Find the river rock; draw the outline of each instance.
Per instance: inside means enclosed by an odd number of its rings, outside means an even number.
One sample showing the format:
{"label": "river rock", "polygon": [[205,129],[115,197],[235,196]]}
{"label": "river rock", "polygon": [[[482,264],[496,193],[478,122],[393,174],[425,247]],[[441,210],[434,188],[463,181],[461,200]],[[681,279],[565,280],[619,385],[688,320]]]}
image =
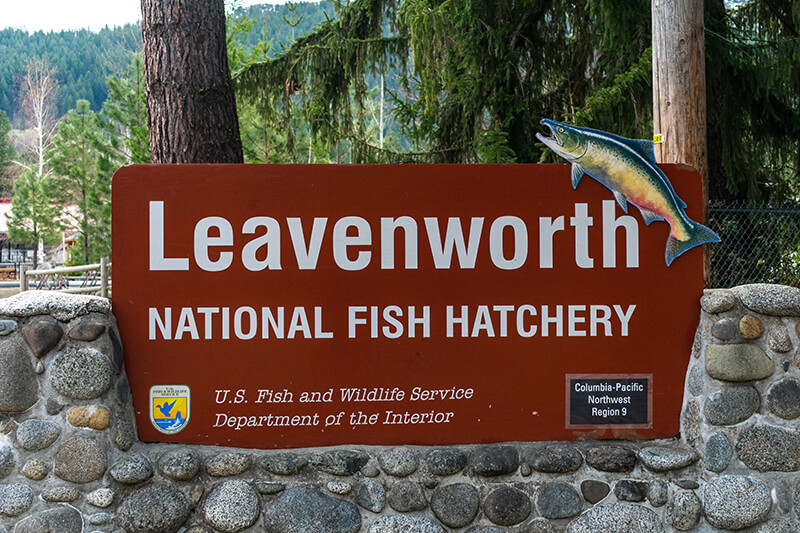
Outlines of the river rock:
{"label": "river rock", "polygon": [[101,478],[107,469],[107,463],[106,448],[104,444],[93,438],[78,436],[70,439],[62,443],[55,455],[55,475],[63,480],[79,484],[91,482]]}
{"label": "river rock", "polygon": [[89,516],[88,520],[89,524],[94,525],[102,525],[110,523],[113,519],[113,515],[107,512],[96,513]]}
{"label": "river rock", "polygon": [[30,508],[34,501],[34,492],[26,485],[14,483],[10,484],[4,484],[0,485],[0,515],[12,517],[19,516]]}
{"label": "river rock", "polygon": [[577,470],[583,464],[583,459],[581,455],[574,447],[563,445],[546,445],[544,447],[534,450],[530,456],[530,463],[533,469],[539,472],[548,473],[568,473]]}
{"label": "river rock", "polygon": [[750,468],[759,471],[775,471],[792,472],[800,470],[800,433],[772,426],[762,425],[756,425],[741,432],[736,447],[737,457]]}
{"label": "river rock", "polygon": [[406,512],[419,511],[423,509],[428,505],[425,496],[419,483],[412,481],[402,480],[394,483],[389,491],[387,500],[391,508],[399,512]]}
{"label": "river rock", "polygon": [[18,325],[16,321],[12,320],[4,319],[0,319],[0,336],[7,336],[16,331]]}
{"label": "river rock", "polygon": [[[337,499],[311,487],[298,486],[286,490],[270,505],[264,513],[264,527],[272,533],[357,533],[361,527],[361,517],[356,506],[349,502]],[[390,528],[379,531],[392,531]]]}
{"label": "river rock", "polygon": [[334,494],[341,495],[345,495],[351,492],[353,487],[351,483],[344,481],[330,481],[325,485],[328,491]]}
{"label": "river rock", "polygon": [[477,489],[472,485],[465,483],[457,483],[436,488],[431,497],[431,508],[438,519],[445,525],[452,528],[460,528],[469,525],[477,515],[480,504],[480,499]]}
{"label": "river rock", "polygon": [[427,454],[426,461],[431,473],[440,476],[454,475],[460,472],[466,467],[467,461],[467,456],[461,449],[453,449],[444,448],[433,450]]}
{"label": "river rock", "polygon": [[283,483],[275,482],[255,482],[254,485],[256,490],[261,494],[268,495],[272,495],[277,494],[285,490],[287,486]]}
{"label": "river rock", "polygon": [[347,450],[333,450],[315,456],[312,460],[312,464],[322,471],[333,475],[344,476],[355,475],[369,460],[369,455],[361,451]]}
{"label": "river rock", "polygon": [[50,486],[44,488],[41,493],[41,497],[44,501],[58,503],[67,503],[75,501],[80,497],[80,493],[75,487],[69,486]]}
{"label": "river rock", "polygon": [[368,533],[446,533],[446,530],[428,518],[421,517],[399,516],[385,516],[377,519],[369,528]]}
{"label": "river rock", "polygon": [[682,448],[659,446],[651,446],[640,449],[638,456],[640,461],[649,469],[658,472],[664,472],[684,468],[692,464],[698,460],[698,455],[693,450],[686,448]]}
{"label": "river rock", "polygon": [[48,473],[47,465],[41,459],[29,459],[22,468],[22,472],[25,477],[34,481],[38,481],[44,479]]}
{"label": "river rock", "polygon": [[54,509],[47,510],[28,517],[20,521],[14,528],[14,533],[82,533],[83,527],[81,514],[75,509],[69,506],[65,506]]}
{"label": "river rock", "polygon": [[394,448],[381,453],[378,458],[379,463],[384,472],[392,476],[399,477],[405,477],[416,471],[419,465],[419,459],[417,454],[407,448]]}
{"label": "river rock", "polygon": [[697,397],[703,393],[705,385],[705,373],[701,366],[693,366],[690,371],[687,380],[687,388],[691,395]]}
{"label": "river rock", "polygon": [[265,456],[258,461],[259,466],[266,471],[277,475],[290,476],[298,474],[308,463],[307,459],[301,455],[289,452],[280,452]]}
{"label": "river rock", "polygon": [[635,466],[637,459],[636,453],[627,447],[608,445],[591,447],[586,453],[586,463],[597,470],[608,472],[631,472]]}
{"label": "river rock", "polygon": [[714,323],[711,329],[711,334],[716,338],[720,340],[727,341],[733,339],[739,331],[736,323],[731,318],[724,318]]}
{"label": "river rock", "polygon": [[786,420],[792,420],[800,416],[800,381],[793,378],[785,378],[772,385],[767,393],[766,404],[768,410],[775,415]]}
{"label": "river rock", "polygon": [[83,320],[76,326],[71,329],[68,336],[72,339],[80,341],[89,342],[93,341],[100,337],[106,330],[106,324],[98,320]]}
{"label": "river rock", "polygon": [[0,315],[20,318],[43,315],[48,315],[62,322],[68,322],[79,316],[95,313],[107,314],[111,309],[110,299],[96,296],[79,295],[53,291],[26,291],[0,300]]}
{"label": "river rock", "polygon": [[372,480],[363,480],[358,486],[356,493],[356,502],[362,507],[375,513],[379,513],[385,508],[386,502],[386,493],[385,488],[382,483]]}
{"label": "river rock", "polygon": [[107,357],[94,348],[72,348],[61,352],[55,357],[50,370],[50,381],[54,389],[63,395],[73,399],[84,400],[98,398],[111,386],[115,378],[115,370]]}
{"label": "river rock", "polygon": [[702,516],[702,503],[694,491],[678,491],[673,497],[668,508],[667,513],[671,526],[680,531],[688,531],[694,529],[699,523]]}
{"label": "river rock", "polygon": [[648,483],[644,481],[628,479],[624,479],[617,481],[613,492],[619,501],[638,502],[643,502],[647,496],[648,490]]}
{"label": "river rock", "polygon": [[108,508],[113,502],[115,495],[114,491],[109,488],[99,488],[87,494],[86,498],[88,503],[93,506],[100,508]]}
{"label": "river rock", "polygon": [[731,290],[747,308],[758,313],[775,316],[800,316],[800,289],[783,285],[771,284],[751,284],[732,288]]}
{"label": "river rock", "polygon": [[241,531],[253,525],[258,518],[260,507],[259,499],[255,490],[246,482],[238,480],[224,482],[214,487],[203,505],[203,515],[206,522],[217,530],[228,533],[233,533]]}
{"label": "river rock", "polygon": [[492,446],[484,446],[476,449],[470,457],[470,463],[473,470],[480,475],[489,477],[509,474],[515,472],[519,466],[519,453],[515,447],[502,445],[496,445]]}
{"label": "river rock", "polygon": [[525,523],[521,531],[525,533],[559,533],[561,530],[554,523],[547,519],[541,517],[537,517]]}
{"label": "river rock", "polygon": [[135,426],[129,414],[125,411],[118,410],[114,416],[114,443],[117,448],[122,451],[128,451],[136,441],[136,433]]}
{"label": "river rock", "polygon": [[16,460],[13,448],[6,444],[0,444],[0,479],[3,479],[13,472],[16,465]]}
{"label": "river rock", "polygon": [[177,481],[185,481],[193,479],[200,472],[200,460],[195,452],[183,450],[176,450],[163,454],[158,462],[159,469],[164,476]]}
{"label": "river rock", "polygon": [[762,482],[746,476],[724,476],[710,480],[703,489],[703,503],[707,522],[714,527],[732,530],[738,530],[756,525],[764,519],[770,510],[771,504],[770,488]]}
{"label": "river rock", "polygon": [[793,346],[787,327],[783,324],[779,324],[771,328],[768,338],[768,345],[770,349],[777,353],[787,353],[793,350]]}
{"label": "river rock", "polygon": [[110,468],[109,473],[113,479],[120,483],[128,485],[138,484],[151,478],[154,472],[150,461],[143,455],[136,454],[121,460]]}
{"label": "river rock", "polygon": [[486,497],[483,505],[484,513],[492,523],[503,526],[509,526],[517,524],[523,521],[530,515],[532,506],[530,497],[525,493],[518,489],[508,486],[504,486],[494,490]]}
{"label": "river rock", "polygon": [[176,533],[184,524],[191,514],[189,503],[185,496],[177,489],[163,484],[154,484],[141,489],[125,499],[118,508],[116,520],[118,525],[123,528],[129,533]]}
{"label": "river rock", "polygon": [[61,432],[61,428],[56,424],[52,422],[43,420],[31,419],[20,424],[17,429],[16,436],[19,446],[28,451],[37,451],[45,449],[52,445],[58,438]]}
{"label": "river rock", "polygon": [[583,498],[579,492],[571,485],[567,483],[558,481],[547,483],[543,485],[536,491],[535,500],[535,508],[542,517],[552,519],[559,519],[572,517],[578,515],[581,511],[583,504]]}
{"label": "river rock", "polygon": [[762,348],[752,344],[735,344],[721,345],[711,344],[705,347],[705,364],[707,373],[712,377],[723,381],[738,382],[758,380],[771,376],[775,370],[775,365]]}
{"label": "river rock", "polygon": [[39,388],[35,371],[29,355],[26,351],[17,341],[11,339],[7,341],[0,342],[0,412],[15,413],[25,411],[37,401]]}
{"label": "river rock", "polygon": [[33,353],[37,358],[42,357],[47,354],[50,350],[56,346],[63,335],[63,330],[56,322],[49,319],[42,319],[26,324],[22,329],[22,335]]}
{"label": "river rock", "polygon": [[780,519],[772,519],[774,520],[769,520],[763,523],[756,529],[754,533],[797,533],[798,529],[797,523],[787,519],[782,520]]}
{"label": "river rock", "polygon": [[724,433],[715,433],[706,440],[704,455],[704,464],[705,468],[713,472],[719,473],[725,470],[728,466],[733,456],[733,449],[728,439]]}
{"label": "river rock", "polygon": [[595,480],[583,480],[580,486],[582,494],[585,500],[591,504],[596,504],[607,496],[610,491],[610,487],[606,482]]}
{"label": "river rock", "polygon": [[752,340],[760,338],[764,332],[764,327],[762,322],[758,318],[751,315],[744,315],[739,322],[739,330],[741,334],[745,339]]}
{"label": "river rock", "polygon": [[757,412],[760,407],[761,399],[756,389],[751,386],[725,387],[707,397],[704,407],[704,415],[708,423],[716,426],[734,425],[744,421]]}
{"label": "river rock", "polygon": [[656,479],[648,482],[647,499],[653,507],[660,507],[666,504],[668,499],[668,485],[666,481],[660,479]]}
{"label": "river rock", "polygon": [[252,465],[252,457],[246,453],[234,452],[224,452],[210,458],[206,464],[206,470],[209,475],[216,477],[223,477],[239,475],[250,469]]}
{"label": "river rock", "polygon": [[108,428],[111,414],[109,409],[105,407],[92,405],[81,406],[70,408],[67,413],[67,419],[68,423],[75,427],[92,429],[100,431]]}
{"label": "river rock", "polygon": [[711,314],[717,314],[731,310],[735,306],[736,300],[735,296],[730,290],[724,289],[717,289],[715,290],[706,290],[700,301],[701,306],[704,311]]}
{"label": "river rock", "polygon": [[567,533],[664,533],[664,528],[658,516],[654,511],[643,506],[632,504],[607,504],[593,507],[585,512],[567,526]]}

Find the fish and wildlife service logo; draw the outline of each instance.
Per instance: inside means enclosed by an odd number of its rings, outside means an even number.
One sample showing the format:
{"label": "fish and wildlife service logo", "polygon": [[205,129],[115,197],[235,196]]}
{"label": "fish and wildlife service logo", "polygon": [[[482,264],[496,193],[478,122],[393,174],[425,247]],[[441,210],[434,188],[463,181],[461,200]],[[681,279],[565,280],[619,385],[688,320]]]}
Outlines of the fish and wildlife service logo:
{"label": "fish and wildlife service logo", "polygon": [[190,390],[188,386],[182,385],[155,385],[150,388],[150,420],[157,430],[165,434],[174,434],[183,430],[189,422],[190,416]]}

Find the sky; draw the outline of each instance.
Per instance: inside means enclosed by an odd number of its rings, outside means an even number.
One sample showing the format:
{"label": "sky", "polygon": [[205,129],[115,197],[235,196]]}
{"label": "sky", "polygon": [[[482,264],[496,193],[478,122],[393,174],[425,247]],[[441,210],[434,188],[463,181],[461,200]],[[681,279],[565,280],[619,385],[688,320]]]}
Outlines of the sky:
{"label": "sky", "polygon": [[[140,0],[0,0],[0,28],[12,27],[33,32],[41,30],[45,32],[88,28],[93,31],[98,31],[107,25],[111,27],[135,22],[141,19]],[[285,3],[285,0],[243,0],[242,5],[247,6],[258,3]]]}

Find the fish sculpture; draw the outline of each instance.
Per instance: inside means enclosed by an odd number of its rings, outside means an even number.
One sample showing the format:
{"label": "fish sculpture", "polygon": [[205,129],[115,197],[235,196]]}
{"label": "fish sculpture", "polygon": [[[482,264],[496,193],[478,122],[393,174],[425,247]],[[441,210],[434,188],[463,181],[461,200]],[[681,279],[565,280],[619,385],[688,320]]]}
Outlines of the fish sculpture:
{"label": "fish sculpture", "polygon": [[571,177],[573,188],[577,186],[584,173],[589,175],[611,190],[616,200],[624,212],[628,212],[627,203],[637,206],[647,226],[654,221],[667,221],[671,227],[665,254],[666,265],[670,265],[675,258],[692,248],[708,242],[719,242],[720,238],[714,231],[690,219],[685,213],[686,203],[679,198],[665,175],[657,165],[651,141],[629,139],[605,132],[568,125],[544,118],[541,122],[550,129],[552,136],[547,137],[537,132],[536,137],[558,155],[572,163]]}

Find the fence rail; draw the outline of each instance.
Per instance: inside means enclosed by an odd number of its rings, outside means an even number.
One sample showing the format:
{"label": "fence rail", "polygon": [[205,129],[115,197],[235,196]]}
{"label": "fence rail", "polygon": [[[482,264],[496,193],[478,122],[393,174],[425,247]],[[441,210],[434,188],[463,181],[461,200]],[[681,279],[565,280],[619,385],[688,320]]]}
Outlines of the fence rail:
{"label": "fence rail", "polygon": [[710,244],[711,277],[710,281],[711,287],[722,288],[751,283],[776,283],[800,287],[800,202],[780,205],[758,204],[742,202],[712,204],[709,208],[709,226],[721,236],[721,242]]}
{"label": "fence rail", "polygon": [[26,264],[20,270],[20,292],[31,290],[52,290],[66,293],[83,294],[97,294],[106,298],[110,297],[111,291],[111,264],[107,258],[102,258],[100,263],[78,266],[36,270],[28,269]]}

